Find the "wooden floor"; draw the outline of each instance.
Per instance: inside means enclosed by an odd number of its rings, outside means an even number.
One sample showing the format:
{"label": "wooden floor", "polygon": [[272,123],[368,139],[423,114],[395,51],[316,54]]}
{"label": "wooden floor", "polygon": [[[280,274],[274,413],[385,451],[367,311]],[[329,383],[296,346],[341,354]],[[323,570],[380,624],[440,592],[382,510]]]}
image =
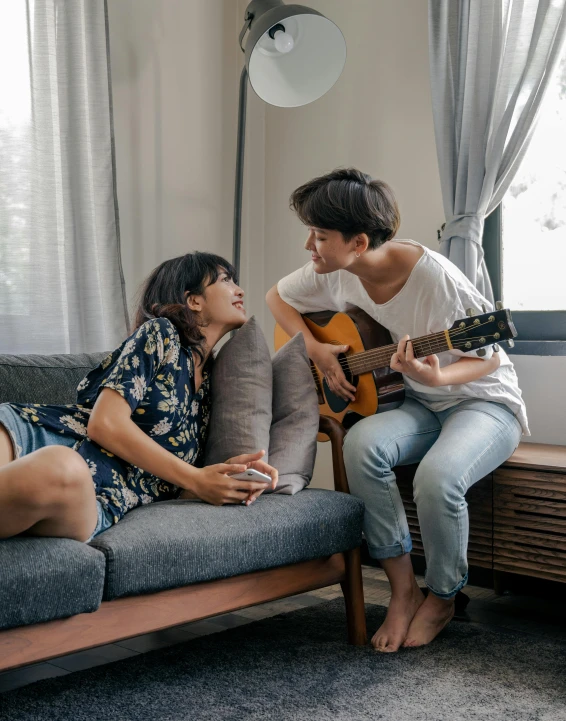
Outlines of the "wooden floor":
{"label": "wooden floor", "polygon": [[[15,670],[0,673],[0,693],[46,678],[62,675],[136,655],[151,650],[187,641],[197,637],[214,633],[221,633],[227,629],[284,612],[289,612],[341,596],[340,586],[334,586],[324,589],[228,614],[119,642]],[[492,590],[469,585],[464,590],[471,600],[462,619],[455,620],[454,623],[477,622],[492,626],[518,630],[538,636],[547,636],[566,643],[566,621],[564,612],[566,588],[557,585],[555,593],[547,586],[538,594],[536,582],[523,592],[512,592],[498,597]],[[363,569],[365,597],[367,603],[387,605],[390,597],[389,586],[383,570],[365,565]],[[371,636],[375,629],[369,628],[368,632]]]}

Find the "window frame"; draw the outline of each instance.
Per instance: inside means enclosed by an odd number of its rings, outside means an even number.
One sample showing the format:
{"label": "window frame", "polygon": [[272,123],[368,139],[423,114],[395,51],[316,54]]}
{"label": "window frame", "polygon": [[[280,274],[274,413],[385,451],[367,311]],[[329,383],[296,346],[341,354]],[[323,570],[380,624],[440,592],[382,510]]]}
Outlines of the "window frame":
{"label": "window frame", "polygon": [[[509,355],[566,356],[566,311],[515,311],[511,309],[514,323],[518,333],[514,348],[505,348]],[[500,204],[485,220],[483,239],[484,258],[491,281],[495,300],[502,298],[502,205]]]}

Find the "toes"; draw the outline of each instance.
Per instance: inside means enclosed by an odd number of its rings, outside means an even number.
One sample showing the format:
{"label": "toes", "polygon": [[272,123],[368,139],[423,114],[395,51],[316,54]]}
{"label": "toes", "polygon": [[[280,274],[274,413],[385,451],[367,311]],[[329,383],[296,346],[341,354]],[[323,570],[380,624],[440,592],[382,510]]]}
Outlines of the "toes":
{"label": "toes", "polygon": [[377,636],[377,633],[372,639],[371,643],[375,650],[380,651],[384,651],[388,644],[387,639],[382,636]]}
{"label": "toes", "polygon": [[374,648],[375,649],[379,651],[384,649],[387,645],[387,640],[382,637],[378,637],[374,636],[371,641],[371,643]]}
{"label": "toes", "polygon": [[393,653],[398,651],[400,643],[396,643],[390,640],[385,636],[381,636],[377,638],[374,636],[371,642],[375,650],[382,653]]}
{"label": "toes", "polygon": [[385,645],[387,646],[379,646],[374,647],[375,650],[380,653],[393,653],[397,652],[399,647],[397,646],[389,645]]}

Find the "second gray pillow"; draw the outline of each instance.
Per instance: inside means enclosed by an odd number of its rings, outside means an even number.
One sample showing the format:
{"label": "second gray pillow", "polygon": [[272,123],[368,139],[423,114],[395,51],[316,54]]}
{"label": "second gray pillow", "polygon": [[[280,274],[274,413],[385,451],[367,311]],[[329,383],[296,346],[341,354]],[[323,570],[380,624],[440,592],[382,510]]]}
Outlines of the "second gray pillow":
{"label": "second gray pillow", "polygon": [[309,484],[312,478],[316,456],[319,421],[318,399],[302,332],[298,334],[276,353],[273,359],[273,404],[269,451],[269,463],[279,471],[279,481],[275,493],[293,495]]}

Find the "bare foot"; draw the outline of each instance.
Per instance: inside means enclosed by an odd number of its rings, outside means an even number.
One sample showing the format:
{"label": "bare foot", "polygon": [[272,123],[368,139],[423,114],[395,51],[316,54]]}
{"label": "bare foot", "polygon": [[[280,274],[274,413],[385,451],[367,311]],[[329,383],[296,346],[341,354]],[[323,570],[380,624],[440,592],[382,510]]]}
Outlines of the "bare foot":
{"label": "bare foot", "polygon": [[372,646],[378,651],[388,653],[396,652],[404,641],[413,618],[424,601],[424,596],[416,583],[409,594],[393,594],[390,601],[385,621],[374,635],[371,641]]}
{"label": "bare foot", "polygon": [[406,638],[403,644],[404,647],[416,647],[428,644],[440,633],[453,618],[455,605],[454,599],[447,600],[439,598],[432,593],[429,593],[424,603],[420,606],[411,623],[407,633]]}

